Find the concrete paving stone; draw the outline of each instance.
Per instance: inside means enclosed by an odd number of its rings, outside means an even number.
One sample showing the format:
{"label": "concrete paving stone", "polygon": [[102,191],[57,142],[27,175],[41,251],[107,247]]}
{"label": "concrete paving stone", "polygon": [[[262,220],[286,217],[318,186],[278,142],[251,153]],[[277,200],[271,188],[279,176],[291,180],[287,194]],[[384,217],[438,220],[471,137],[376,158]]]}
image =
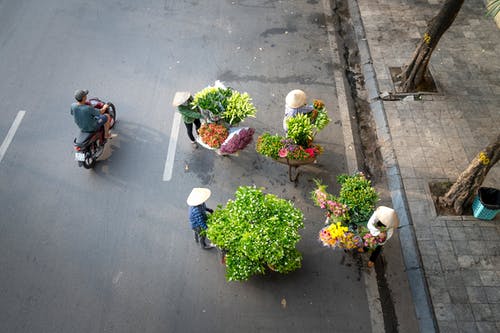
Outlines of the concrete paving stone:
{"label": "concrete paving stone", "polygon": [[431,230],[436,240],[450,240],[450,236],[448,230],[449,229],[445,226],[439,226],[431,225]]}
{"label": "concrete paving stone", "polygon": [[470,250],[472,255],[489,255],[486,242],[482,240],[481,241],[471,240],[467,243],[469,243]]}
{"label": "concrete paving stone", "polygon": [[454,314],[455,318],[465,321],[472,321],[475,319],[472,310],[471,304],[465,303],[460,303],[452,302],[452,310]]}
{"label": "concrete paving stone", "polygon": [[[447,229],[447,221],[449,220],[439,217],[437,217],[431,221],[431,227],[446,227]],[[435,238],[439,240],[441,239],[439,238]],[[431,229],[432,231],[432,228]]]}
{"label": "concrete paving stone", "polygon": [[494,319],[494,315],[492,310],[489,304],[483,303],[473,303],[471,305],[475,320],[478,321],[493,321]]}
{"label": "concrete paving stone", "polygon": [[496,268],[494,267],[500,267],[497,262],[493,259],[498,258],[500,259],[500,257],[496,256],[486,256],[484,257],[479,257],[479,264],[481,269],[486,270],[492,270]]}
{"label": "concrete paving stone", "polygon": [[435,239],[435,244],[438,254],[442,254],[440,253],[454,255],[454,250],[453,241],[449,240],[437,239]]}
{"label": "concrete paving stone", "polygon": [[[405,165],[406,164],[407,166],[401,166],[401,163],[399,167],[401,171],[401,175],[405,181],[406,180],[407,180],[415,178],[417,176],[415,172],[415,170],[409,163],[403,163],[403,165]],[[407,189],[405,184],[405,189],[410,192],[413,191],[419,191],[416,189]],[[398,162],[400,162],[400,160],[398,157]],[[409,156],[408,159],[409,160],[410,160]]]}
{"label": "concrete paving stone", "polygon": [[492,309],[493,315],[495,321],[498,322],[500,321],[500,303],[490,303],[490,308]]}
{"label": "concrete paving stone", "polygon": [[498,333],[497,327],[495,322],[483,321],[479,322],[476,322],[476,325],[478,329],[478,332],[483,333]]}
{"label": "concrete paving stone", "polygon": [[[448,293],[453,304],[467,304],[468,306],[469,313],[472,313],[470,307],[468,294],[466,288],[462,287],[461,288],[455,287],[449,287],[448,289]],[[463,320],[469,320],[469,317],[456,316],[458,317],[456,318],[461,318]],[[471,321],[474,318],[470,318]],[[455,311],[455,315],[457,314]]]}
{"label": "concrete paving stone", "polygon": [[431,274],[441,274],[443,271],[438,255],[428,255],[422,257],[423,266],[426,272],[430,273]]}
{"label": "concrete paving stone", "polygon": [[482,226],[481,228],[480,226],[482,237],[483,235],[483,239],[487,241],[492,241],[496,240],[496,241],[500,240],[500,234],[496,228],[495,226],[487,227]]}
{"label": "concrete paving stone", "polygon": [[[462,216],[439,216],[436,218],[445,220],[447,228],[463,228],[463,221],[461,217]],[[450,232],[450,236],[451,238],[451,234]]]}
{"label": "concrete paving stone", "polygon": [[452,287],[465,288],[465,286],[463,278],[460,270],[456,269],[458,270],[453,270],[445,271],[443,274],[447,287]]}
{"label": "concrete paving stone", "polygon": [[[419,178],[432,178],[433,174],[432,176],[431,168],[430,167],[426,167],[420,166],[427,162],[421,161],[421,162],[418,167],[417,165],[414,169],[415,169],[416,177]],[[431,162],[428,162],[428,163],[430,166]]]}
{"label": "concrete paving stone", "polygon": [[435,303],[452,303],[451,300],[450,294],[449,294],[448,290],[447,290],[443,288],[434,288],[430,287],[429,289],[432,300]]}
{"label": "concrete paving stone", "polygon": [[485,241],[484,248],[485,246],[485,253],[492,256],[500,256],[500,245],[498,242],[494,241]]}
{"label": "concrete paving stone", "polygon": [[[434,240],[432,232],[430,228],[431,227],[427,225],[425,226],[420,226],[416,228],[415,229],[416,237],[418,241],[418,242],[428,240]],[[413,220],[414,222],[416,221],[414,220]]]}
{"label": "concrete paving stone", "polygon": [[483,287],[482,282],[479,273],[479,271],[475,269],[461,269],[460,272],[464,283],[466,287]]}
{"label": "concrete paving stone", "polygon": [[460,226],[454,227],[449,226],[448,222],[447,224],[448,226],[448,230],[451,240],[457,241],[458,240],[466,240],[466,239],[464,232],[460,222]]}
{"label": "concrete paving stone", "polygon": [[428,203],[421,200],[416,200],[416,201],[409,197],[408,200],[408,204],[412,214],[413,217],[414,215],[414,220],[416,220],[420,222],[425,222],[425,224],[429,224],[430,212],[430,208]]}
{"label": "concrete paving stone", "polygon": [[452,333],[457,332],[458,328],[457,323],[455,320],[438,320],[438,322],[439,332],[444,333],[442,332]]}
{"label": "concrete paving stone", "polygon": [[468,295],[469,303],[487,303],[487,297],[486,293],[485,288],[480,286],[475,286],[477,287],[466,287],[466,291]]}
{"label": "concrete paving stone", "polygon": [[447,286],[447,285],[442,274],[434,274],[426,272],[427,280],[428,284],[430,288],[446,290]]}
{"label": "concrete paving stone", "polygon": [[418,243],[419,248],[421,255],[425,256],[426,255],[436,255],[437,253],[437,249],[434,240],[419,240]]}
{"label": "concrete paving stone", "polygon": [[496,286],[498,287],[484,287],[484,290],[487,297],[488,302],[491,303],[500,303],[500,286]]}
{"label": "concrete paving stone", "polygon": [[482,235],[479,223],[477,223],[477,221],[466,220],[468,221],[464,221],[464,226],[463,230],[466,237],[466,239],[474,241],[480,240],[484,240],[483,235]]}
{"label": "concrete paving stone", "polygon": [[[403,181],[405,190],[410,191],[416,191],[421,192],[425,191],[425,186],[419,179],[415,179],[415,177],[405,177],[403,176],[403,172],[401,169],[401,173],[403,177]],[[413,173],[414,175],[414,171],[408,173]]]}
{"label": "concrete paving stone", "polygon": [[475,322],[473,321],[457,321],[458,329],[457,333],[458,332],[463,333],[478,333],[477,327]]}
{"label": "concrete paving stone", "polygon": [[456,256],[462,256],[467,255],[472,256],[472,253],[469,245],[469,241],[465,240],[466,241],[455,241],[453,244]]}
{"label": "concrete paving stone", "polygon": [[455,322],[456,320],[451,303],[435,303],[434,305],[434,309],[437,321],[451,321]]}
{"label": "concrete paving stone", "polygon": [[497,273],[499,272],[492,270],[479,270],[479,275],[483,286],[500,286],[500,280],[498,275]]}
{"label": "concrete paving stone", "polygon": [[468,268],[477,269],[482,268],[480,264],[480,258],[479,256],[465,255],[458,255],[457,258],[458,264],[461,269]]}

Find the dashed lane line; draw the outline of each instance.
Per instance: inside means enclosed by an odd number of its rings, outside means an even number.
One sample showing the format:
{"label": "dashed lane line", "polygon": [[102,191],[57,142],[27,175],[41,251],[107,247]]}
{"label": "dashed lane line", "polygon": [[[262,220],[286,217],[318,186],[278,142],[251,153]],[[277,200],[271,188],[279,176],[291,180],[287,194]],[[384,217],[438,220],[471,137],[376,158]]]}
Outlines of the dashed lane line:
{"label": "dashed lane line", "polygon": [[172,128],[170,134],[170,141],[169,141],[167,157],[165,164],[163,176],[163,181],[170,181],[172,177],[173,168],[173,164],[175,159],[175,154],[178,137],[180,122],[181,118],[179,113],[176,112],[173,119]]}
{"label": "dashed lane line", "polygon": [[22,110],[18,112],[18,113],[5,138],[1,146],[0,147],[0,161],[1,163],[11,142],[26,112]]}

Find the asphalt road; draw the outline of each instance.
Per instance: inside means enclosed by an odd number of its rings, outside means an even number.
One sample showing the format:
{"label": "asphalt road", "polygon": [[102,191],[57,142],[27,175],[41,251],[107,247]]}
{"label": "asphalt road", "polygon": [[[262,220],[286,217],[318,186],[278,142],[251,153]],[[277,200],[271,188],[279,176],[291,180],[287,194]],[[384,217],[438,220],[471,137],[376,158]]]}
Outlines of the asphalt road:
{"label": "asphalt road", "polygon": [[[21,109],[26,112],[0,164],[0,332],[370,332],[371,326],[362,268],[350,256],[321,247],[316,237],[324,219],[308,198],[315,178],[321,178],[336,191],[334,176],[346,171],[341,126],[337,109],[331,52],[325,26],[325,10],[321,1],[211,0],[172,0],[56,1],[0,0],[0,144]],[[222,157],[202,148],[193,151],[181,123],[171,181],[162,181],[174,114],[171,102],[176,90],[198,91],[218,79],[252,96],[259,113],[246,124],[256,128],[257,135],[265,131],[280,132],[285,96],[290,89],[301,88],[311,97],[324,99],[333,121],[317,139],[326,149],[318,164],[304,168],[297,186],[288,181],[287,168],[257,155],[252,146],[236,157]],[[254,184],[293,202],[305,213],[305,227],[298,248],[303,254],[303,268],[289,275],[269,274],[241,283],[225,281],[224,270],[215,251],[204,251],[195,245],[187,220],[186,198],[193,186],[211,187],[213,194],[207,205],[213,207],[230,199],[238,186]],[[73,157],[72,140],[77,131],[69,112],[75,88],[90,89],[90,95],[113,101],[118,111],[117,135],[103,161],[90,171],[78,167]]]}

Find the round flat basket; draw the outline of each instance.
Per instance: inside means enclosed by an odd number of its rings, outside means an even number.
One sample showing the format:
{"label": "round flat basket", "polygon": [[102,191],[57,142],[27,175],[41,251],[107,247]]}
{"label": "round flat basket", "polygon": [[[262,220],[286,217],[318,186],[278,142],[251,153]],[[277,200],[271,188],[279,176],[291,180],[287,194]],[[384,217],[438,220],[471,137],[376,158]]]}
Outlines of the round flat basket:
{"label": "round flat basket", "polygon": [[303,160],[294,160],[286,158],[283,158],[279,157],[279,158],[275,160],[278,161],[280,163],[285,164],[291,166],[297,166],[309,164],[314,163],[316,159],[315,157],[311,157],[307,159]]}

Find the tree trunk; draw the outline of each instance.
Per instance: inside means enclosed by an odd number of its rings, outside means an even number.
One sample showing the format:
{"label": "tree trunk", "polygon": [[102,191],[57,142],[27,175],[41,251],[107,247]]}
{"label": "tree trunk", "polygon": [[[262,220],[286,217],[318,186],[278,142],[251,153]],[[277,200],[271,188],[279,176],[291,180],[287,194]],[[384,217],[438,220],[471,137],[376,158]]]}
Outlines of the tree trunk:
{"label": "tree trunk", "polygon": [[410,62],[402,68],[402,72],[399,76],[400,84],[397,91],[404,92],[413,92],[421,90],[426,85],[427,81],[428,65],[432,54],[440,39],[454,21],[465,0],[446,0],[443,6],[435,17],[430,21],[424,34],[416,49]]}
{"label": "tree trunk", "polygon": [[485,178],[490,169],[497,163],[500,158],[500,133],[494,141],[487,146],[484,151],[480,152],[473,160],[445,195],[439,198],[439,203],[446,207],[453,208],[457,214],[461,215],[465,206],[471,202]]}

